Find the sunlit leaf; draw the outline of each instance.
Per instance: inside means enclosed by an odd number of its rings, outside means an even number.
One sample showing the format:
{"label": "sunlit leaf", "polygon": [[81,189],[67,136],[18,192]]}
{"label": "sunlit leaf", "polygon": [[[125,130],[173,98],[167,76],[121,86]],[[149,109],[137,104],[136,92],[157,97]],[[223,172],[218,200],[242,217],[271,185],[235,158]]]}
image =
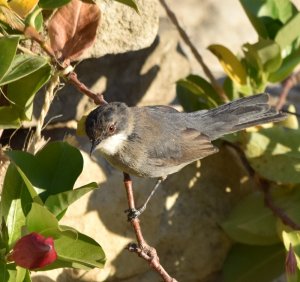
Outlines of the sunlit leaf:
{"label": "sunlit leaf", "polygon": [[229,49],[224,46],[215,44],[216,45],[211,45],[207,48],[219,59],[219,61],[223,68],[226,74],[236,83],[241,85],[246,84],[247,80],[247,76],[246,71],[241,63],[237,58]]}
{"label": "sunlit leaf", "polygon": [[257,132],[247,132],[248,140],[245,146],[245,154],[251,166],[262,176],[267,179],[278,182],[287,183],[300,183],[300,149],[299,145],[300,135],[300,131],[291,129],[283,128],[278,126],[273,128],[263,129]]}
{"label": "sunlit leaf", "polygon": [[298,26],[299,28],[300,22],[300,13],[297,14],[279,30],[275,38],[275,40],[279,45],[282,49],[290,45],[300,36]]}
{"label": "sunlit leaf", "polygon": [[50,0],[40,0],[39,3],[40,7],[44,9],[55,9],[65,5],[69,3],[72,0],[54,0],[56,1]]}
{"label": "sunlit leaf", "polygon": [[34,9],[39,1],[37,0],[12,0],[8,2],[9,7],[16,13],[21,17],[24,18]]}

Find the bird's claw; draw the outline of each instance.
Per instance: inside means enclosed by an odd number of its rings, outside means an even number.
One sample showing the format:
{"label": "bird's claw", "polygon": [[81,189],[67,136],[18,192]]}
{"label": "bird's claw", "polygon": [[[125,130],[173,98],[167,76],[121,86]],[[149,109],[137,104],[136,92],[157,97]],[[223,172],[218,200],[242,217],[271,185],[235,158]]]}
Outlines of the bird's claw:
{"label": "bird's claw", "polygon": [[132,221],[133,219],[137,218],[144,212],[145,208],[143,207],[136,209],[134,208],[133,210],[132,208],[125,210],[125,213],[127,213],[127,217],[128,221]]}

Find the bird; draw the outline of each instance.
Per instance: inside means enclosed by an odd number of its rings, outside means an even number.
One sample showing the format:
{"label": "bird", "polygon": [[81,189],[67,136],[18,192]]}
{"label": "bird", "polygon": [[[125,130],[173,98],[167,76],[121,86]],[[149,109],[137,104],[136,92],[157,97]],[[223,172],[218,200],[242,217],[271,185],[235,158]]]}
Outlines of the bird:
{"label": "bird", "polygon": [[148,178],[156,178],[157,181],[151,193],[144,204],[139,209],[131,210],[128,216],[129,220],[140,216],[145,209],[149,201],[161,183],[169,175],[177,172],[187,165],[217,152],[218,148],[213,145],[213,141],[227,134],[265,123],[282,121],[287,115],[271,106],[269,94],[263,93],[237,99],[213,109],[190,112],[181,112],[171,107],[161,105],[157,106],[131,107],[122,102],[113,102],[99,106],[89,113],[85,121],[85,131],[91,143],[90,155],[96,148],[112,166],[128,174]]}

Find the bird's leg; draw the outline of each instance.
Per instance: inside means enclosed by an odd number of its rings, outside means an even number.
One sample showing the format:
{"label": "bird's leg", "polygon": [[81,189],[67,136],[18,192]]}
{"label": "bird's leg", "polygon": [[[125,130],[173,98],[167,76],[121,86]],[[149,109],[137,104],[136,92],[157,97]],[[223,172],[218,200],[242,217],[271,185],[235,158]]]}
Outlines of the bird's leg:
{"label": "bird's leg", "polygon": [[128,220],[130,221],[135,218],[139,217],[146,209],[147,205],[152,197],[155,193],[157,189],[160,185],[166,178],[159,178],[156,183],[150,194],[147,198],[145,202],[140,208],[136,209],[129,209],[125,211],[128,213]]}

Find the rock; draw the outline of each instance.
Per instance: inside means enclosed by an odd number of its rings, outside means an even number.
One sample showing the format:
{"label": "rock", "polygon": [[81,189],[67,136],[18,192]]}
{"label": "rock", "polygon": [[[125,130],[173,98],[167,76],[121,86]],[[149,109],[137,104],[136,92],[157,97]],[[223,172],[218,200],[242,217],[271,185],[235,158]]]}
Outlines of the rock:
{"label": "rock", "polygon": [[[201,167],[196,163],[190,165],[178,173],[171,176],[165,181],[151,201],[146,211],[141,217],[141,224],[144,235],[148,243],[157,249],[162,265],[179,281],[203,281],[216,272],[220,271],[230,245],[230,241],[222,230],[219,225],[229,212],[232,205],[248,190],[255,185],[250,181],[239,182],[243,178],[247,178],[247,174],[233,152],[226,148],[222,148],[221,152],[203,160]],[[91,194],[86,196],[72,205],[63,220],[61,224],[69,225],[92,237],[101,244],[107,254],[107,262],[103,270],[95,269],[88,272],[67,270],[57,271],[49,271],[42,273],[55,281],[73,281],[81,277],[79,281],[115,281],[138,282],[159,281],[158,275],[151,270],[146,262],[141,259],[135,254],[129,253],[125,248],[129,242],[135,242],[134,234],[123,211],[128,207],[122,182],[122,174],[109,166],[102,158],[97,157],[97,162],[90,159],[87,153],[89,147],[83,142],[84,170],[76,186],[82,185],[96,178],[100,184],[100,188]],[[155,182],[154,180],[134,178],[134,191],[138,206],[145,200]],[[41,274],[37,273],[33,281],[45,281],[38,279]]]}
{"label": "rock", "polygon": [[159,24],[158,1],[136,0],[139,11],[139,14],[133,9],[116,1],[109,1],[97,0],[96,2],[101,11],[101,22],[98,30],[95,44],[84,53],[81,59],[92,58],[98,58],[108,54],[116,54],[143,49],[150,46],[154,40],[157,34]]}

